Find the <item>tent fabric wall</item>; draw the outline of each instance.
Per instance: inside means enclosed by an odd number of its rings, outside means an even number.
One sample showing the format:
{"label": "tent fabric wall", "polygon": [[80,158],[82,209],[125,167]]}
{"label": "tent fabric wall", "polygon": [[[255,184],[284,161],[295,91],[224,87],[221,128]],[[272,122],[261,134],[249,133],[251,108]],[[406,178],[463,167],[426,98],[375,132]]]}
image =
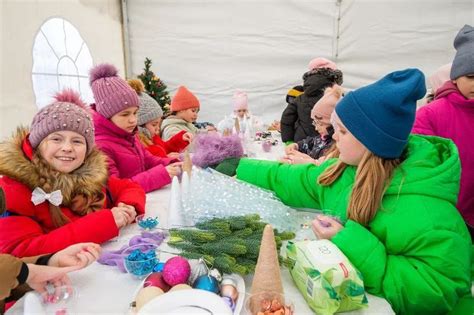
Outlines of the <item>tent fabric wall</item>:
{"label": "tent fabric wall", "polygon": [[0,139],[10,136],[19,124],[28,125],[34,115],[38,110],[32,84],[32,70],[33,62],[32,51],[35,37],[42,24],[52,17],[60,17],[65,19],[75,26],[88,46],[94,63],[107,62],[115,64],[124,76],[124,58],[122,34],[121,4],[120,0],[69,0],[65,1],[33,0],[18,1],[14,0],[2,0],[0,4],[1,18],[0,41],[1,45],[0,56]]}
{"label": "tent fabric wall", "polygon": [[206,120],[216,122],[231,110],[231,97],[236,88],[248,92],[251,111],[260,116],[268,122],[279,118],[285,106],[285,96],[288,88],[301,83],[301,75],[306,71],[309,60],[318,56],[334,59],[344,74],[344,87],[351,89],[365,85],[394,70],[417,66],[428,76],[438,67],[451,61],[455,53],[452,43],[457,31],[465,24],[474,24],[474,2],[470,0],[447,1],[443,0],[418,1],[396,0],[369,1],[341,0],[161,0],[152,2],[141,0],[127,0],[132,73],[137,76],[142,70],[145,57],[153,59],[153,71],[163,79],[173,94],[179,85],[185,85],[196,93],[202,104],[199,120]]}

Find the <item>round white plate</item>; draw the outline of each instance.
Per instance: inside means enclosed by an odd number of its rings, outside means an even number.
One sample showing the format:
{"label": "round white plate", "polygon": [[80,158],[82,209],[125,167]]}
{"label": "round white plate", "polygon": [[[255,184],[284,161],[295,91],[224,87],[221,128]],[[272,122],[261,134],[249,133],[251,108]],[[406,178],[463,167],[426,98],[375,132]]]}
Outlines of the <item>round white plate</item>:
{"label": "round white plate", "polygon": [[[237,285],[237,290],[239,294],[234,312],[232,313],[235,314],[240,314],[244,303],[246,292],[245,282],[243,278],[238,274],[232,273],[234,274],[227,275],[229,274],[224,274],[225,276],[229,276],[233,278],[235,281]],[[133,301],[142,287],[143,289],[143,285],[146,279],[147,278],[145,278],[136,289],[134,293],[133,294],[132,299]],[[134,309],[129,313],[132,314],[136,314],[134,310]],[[190,261],[190,263],[194,263],[194,261]]]}
{"label": "round white plate", "polygon": [[138,313],[139,315],[152,314],[178,314],[215,315],[219,314],[226,315],[233,315],[229,307],[222,298],[215,294],[207,291],[196,289],[183,290],[168,292],[157,297],[151,300],[142,307]]}

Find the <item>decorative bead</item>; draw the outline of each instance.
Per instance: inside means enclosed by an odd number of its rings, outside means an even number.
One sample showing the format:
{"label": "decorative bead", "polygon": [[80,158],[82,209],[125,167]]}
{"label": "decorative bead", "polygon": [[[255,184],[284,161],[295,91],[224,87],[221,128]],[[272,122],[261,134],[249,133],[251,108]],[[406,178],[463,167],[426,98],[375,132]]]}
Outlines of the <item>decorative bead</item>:
{"label": "decorative bead", "polygon": [[86,129],[85,132],[88,133],[89,131],[89,129]]}
{"label": "decorative bead", "polygon": [[62,126],[65,127],[68,125],[65,123],[63,123]]}
{"label": "decorative bead", "polygon": [[126,102],[123,104],[127,105],[128,103],[128,101],[124,101]]}
{"label": "decorative bead", "polygon": [[53,115],[53,119],[57,119],[57,115]]}
{"label": "decorative bead", "polygon": [[78,124],[81,120],[79,117],[77,120]]}
{"label": "decorative bead", "polygon": [[159,223],[157,217],[153,218],[152,217],[148,217],[148,218],[140,220],[138,223],[139,226],[144,229],[149,230],[154,229]]}

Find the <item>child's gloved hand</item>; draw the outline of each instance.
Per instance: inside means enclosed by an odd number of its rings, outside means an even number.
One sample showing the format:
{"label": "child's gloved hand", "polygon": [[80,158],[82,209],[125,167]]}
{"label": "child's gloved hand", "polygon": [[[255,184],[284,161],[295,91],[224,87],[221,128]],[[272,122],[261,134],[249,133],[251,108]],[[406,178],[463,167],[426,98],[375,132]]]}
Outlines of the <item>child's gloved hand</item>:
{"label": "child's gloved hand", "polygon": [[343,229],[343,225],[334,219],[329,216],[321,215],[317,215],[315,220],[312,221],[311,226],[312,224],[312,229],[314,233],[318,239],[329,239],[329,240],[341,230]]}
{"label": "child's gloved hand", "polygon": [[192,133],[188,132],[187,132],[183,134],[182,138],[183,140],[189,142],[189,143],[193,140],[193,136],[194,137]]}
{"label": "child's gloved hand", "polygon": [[174,176],[178,176],[182,172],[182,168],[183,162],[175,162],[177,163],[168,164],[170,165],[166,166],[166,169],[168,173],[171,178]]}
{"label": "child's gloved hand", "polygon": [[64,267],[77,266],[83,268],[89,265],[98,259],[101,249],[100,245],[93,243],[80,243],[78,244],[72,245],[56,253],[49,259],[48,264],[49,266],[60,267]]}

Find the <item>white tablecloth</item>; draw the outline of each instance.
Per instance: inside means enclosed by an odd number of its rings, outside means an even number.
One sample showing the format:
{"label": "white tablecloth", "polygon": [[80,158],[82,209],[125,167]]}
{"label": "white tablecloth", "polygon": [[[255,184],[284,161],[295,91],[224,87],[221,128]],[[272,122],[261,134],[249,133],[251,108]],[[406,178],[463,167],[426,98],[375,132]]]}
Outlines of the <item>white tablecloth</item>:
{"label": "white tablecloth", "polygon": [[[70,274],[71,279],[78,294],[77,298],[68,304],[68,314],[128,314],[130,302],[134,300],[134,295],[141,281],[128,274],[122,273],[115,267],[102,265],[97,262],[87,268]],[[146,212],[148,216],[159,216],[160,226],[167,226],[170,190],[169,186],[160,190],[147,194]],[[287,269],[282,268],[281,273],[285,294],[295,305],[296,314],[313,314],[294,284]],[[394,314],[386,300],[368,294],[369,308],[345,314]],[[138,226],[135,224],[122,229],[118,238],[102,245],[104,250],[110,250],[117,249],[128,243],[129,239],[140,232]],[[273,147],[271,152],[267,153],[262,151],[259,143],[255,143],[253,147],[254,151],[259,158],[272,159],[282,154],[283,150],[282,145]],[[23,314],[25,297],[14,305],[6,314]],[[251,287],[252,275],[245,277],[247,292]],[[161,260],[165,260],[172,255],[167,253],[161,253]],[[160,247],[164,250],[175,251],[164,244]]]}

